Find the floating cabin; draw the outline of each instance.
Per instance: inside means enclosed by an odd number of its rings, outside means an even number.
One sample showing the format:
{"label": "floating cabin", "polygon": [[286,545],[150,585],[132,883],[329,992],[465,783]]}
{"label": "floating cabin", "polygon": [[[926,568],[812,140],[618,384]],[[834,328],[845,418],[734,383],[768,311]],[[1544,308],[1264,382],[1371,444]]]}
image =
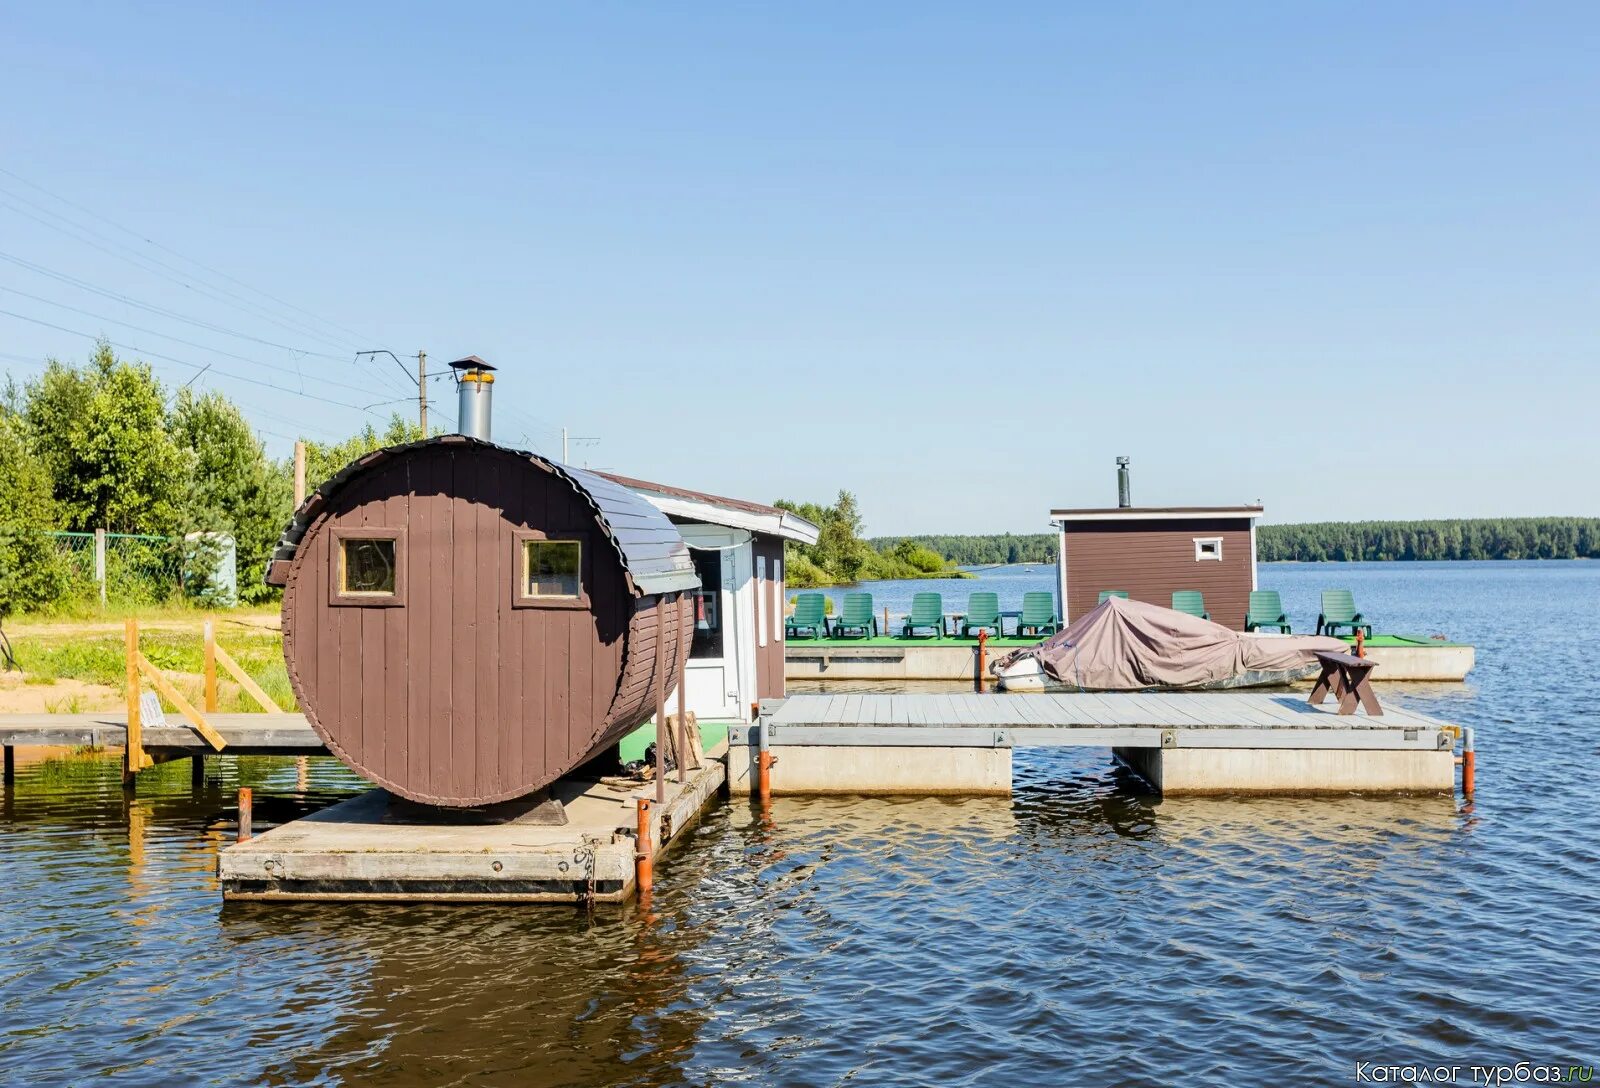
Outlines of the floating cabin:
{"label": "floating cabin", "polygon": [[784,541],[813,545],[819,537],[819,527],[793,513],[772,506],[673,487],[619,475],[601,474],[604,478],[630,490],[669,518],[687,545],[700,584],[695,597],[695,621],[685,684],[687,710],[700,719],[752,721],[757,700],[783,697],[785,666],[784,625],[785,606]]}
{"label": "floating cabin", "polygon": [[1170,608],[1173,591],[1200,590],[1212,621],[1234,629],[1243,629],[1250,591],[1257,588],[1256,522],[1264,513],[1261,505],[1202,507],[1135,507],[1130,502],[1126,459],[1118,458],[1119,500],[1118,507],[1054,509],[1050,516],[1060,536],[1057,557],[1057,598],[1063,620],[1068,622],[1098,606],[1102,591],[1123,591],[1133,599]]}
{"label": "floating cabin", "polygon": [[607,751],[665,706],[674,710],[679,683],[696,717],[748,720],[757,699],[783,695],[783,540],[816,540],[816,527],[781,510],[579,469],[465,435],[449,435],[371,452],[336,474],[302,504],[268,567],[266,581],[283,589],[284,651],[291,685],[310,725],[345,764],[404,799],[440,806],[481,806],[528,796]]}

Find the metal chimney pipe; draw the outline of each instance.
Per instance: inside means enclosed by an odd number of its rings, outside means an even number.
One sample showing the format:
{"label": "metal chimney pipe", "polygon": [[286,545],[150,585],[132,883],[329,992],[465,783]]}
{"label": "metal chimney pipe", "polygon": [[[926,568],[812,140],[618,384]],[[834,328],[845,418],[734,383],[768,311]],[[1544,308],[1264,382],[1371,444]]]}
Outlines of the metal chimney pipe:
{"label": "metal chimney pipe", "polygon": [[495,368],[475,355],[448,364],[457,372],[458,390],[458,432],[463,435],[487,441],[491,440],[493,382]]}
{"label": "metal chimney pipe", "polygon": [[1118,483],[1118,508],[1127,508],[1131,507],[1129,465],[1130,459],[1126,456],[1116,456]]}

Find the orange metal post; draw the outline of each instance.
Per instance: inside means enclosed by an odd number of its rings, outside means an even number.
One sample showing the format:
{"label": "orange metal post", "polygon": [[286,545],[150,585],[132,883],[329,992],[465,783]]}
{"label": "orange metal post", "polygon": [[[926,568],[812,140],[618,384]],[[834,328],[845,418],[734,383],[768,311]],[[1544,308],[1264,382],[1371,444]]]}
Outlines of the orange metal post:
{"label": "orange metal post", "polygon": [[980,694],[984,693],[984,674],[986,666],[986,651],[987,629],[980,629],[978,637],[978,643],[976,661],[976,668],[974,680],[975,691]]}
{"label": "orange metal post", "polygon": [[1470,796],[1475,792],[1475,764],[1474,733],[1471,728],[1464,728],[1463,733],[1462,783],[1463,794]]}
{"label": "orange metal post", "polygon": [[771,793],[771,773],[770,769],[773,761],[772,752],[763,749],[758,756],[758,787],[760,800],[764,804],[770,803]]}
{"label": "orange metal post", "polygon": [[653,885],[653,853],[650,823],[650,814],[652,802],[647,798],[638,798],[637,805],[636,849],[635,855],[636,871],[636,887],[641,900],[648,899]]}
{"label": "orange metal post", "polygon": [[1359,658],[1365,658],[1364,637],[1364,633],[1362,629],[1357,627],[1355,633],[1355,656]]}
{"label": "orange metal post", "polygon": [[238,842],[244,842],[250,839],[253,833],[253,790],[249,787],[241,787],[238,792]]}

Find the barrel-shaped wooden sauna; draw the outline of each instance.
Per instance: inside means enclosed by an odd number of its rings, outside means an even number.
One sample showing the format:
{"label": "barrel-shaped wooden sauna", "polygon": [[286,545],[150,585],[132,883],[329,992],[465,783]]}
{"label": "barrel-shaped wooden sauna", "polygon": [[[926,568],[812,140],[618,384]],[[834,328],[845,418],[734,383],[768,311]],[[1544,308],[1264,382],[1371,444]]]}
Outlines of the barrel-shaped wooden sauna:
{"label": "barrel-shaped wooden sauna", "polygon": [[452,435],[375,451],[341,470],[302,504],[268,567],[267,582],[283,587],[284,653],[293,690],[310,724],[338,757],[359,773],[406,799],[441,806],[482,806],[532,794],[589,760],[651,717],[658,703],[680,680],[693,623],[692,591],[700,585],[685,543],[666,517],[631,492],[595,474],[468,437]]}

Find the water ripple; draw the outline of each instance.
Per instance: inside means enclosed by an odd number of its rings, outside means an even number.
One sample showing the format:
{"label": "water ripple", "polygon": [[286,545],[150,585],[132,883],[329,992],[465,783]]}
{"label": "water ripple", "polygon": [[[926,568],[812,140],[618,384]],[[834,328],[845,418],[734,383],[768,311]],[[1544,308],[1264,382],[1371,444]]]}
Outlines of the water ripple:
{"label": "water ripple", "polygon": [[[252,759],[223,761],[208,789],[192,794],[184,766],[156,768],[135,801],[123,801],[112,761],[87,759],[24,767],[0,819],[0,1083],[170,1085],[1081,1085],[1330,1083],[1352,1080],[1356,1062],[1594,1062],[1592,1027],[1600,1021],[1600,893],[1593,878],[1600,850],[1590,788],[1597,766],[1591,634],[1600,619],[1600,564],[1337,569],[1371,610],[1479,641],[1480,665],[1470,685],[1414,687],[1405,701],[1479,729],[1479,794],[1470,807],[1450,798],[1158,799],[1100,752],[1018,751],[1011,799],[778,799],[768,820],[738,804],[714,811],[661,868],[652,912],[365,905],[220,907],[214,854],[231,831],[230,799],[241,780],[257,788],[259,822],[284,821],[361,787],[334,762]],[[1328,568],[1271,570],[1287,598],[1327,581]]]}

